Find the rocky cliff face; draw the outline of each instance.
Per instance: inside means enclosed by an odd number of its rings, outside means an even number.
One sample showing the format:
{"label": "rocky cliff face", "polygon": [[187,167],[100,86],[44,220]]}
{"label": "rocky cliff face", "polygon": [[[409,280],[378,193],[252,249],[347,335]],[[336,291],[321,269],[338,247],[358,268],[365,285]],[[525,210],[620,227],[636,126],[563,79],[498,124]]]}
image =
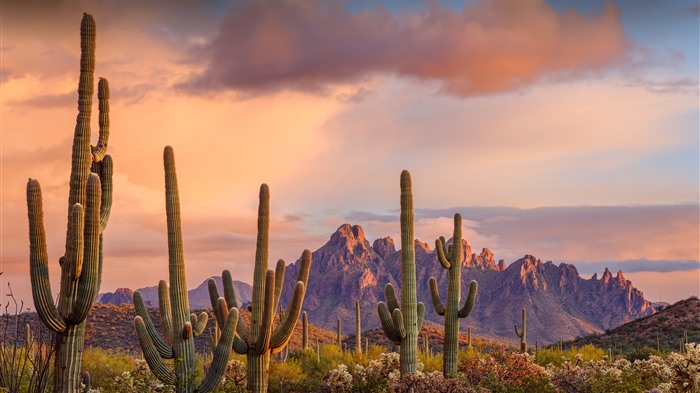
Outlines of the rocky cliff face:
{"label": "rocky cliff face", "polygon": [[133,297],[133,291],[128,288],[118,288],[115,292],[102,294],[99,298],[98,303],[118,305],[125,304],[133,304],[132,295]]}
{"label": "rocky cliff face", "polygon": [[[532,255],[527,255],[507,266],[503,260],[496,261],[492,252],[485,248],[477,255],[467,242],[463,241],[462,293],[466,295],[469,282],[476,279],[479,283],[479,291],[475,308],[470,316],[461,323],[463,329],[470,325],[474,334],[497,337],[514,341],[513,324],[520,323],[520,311],[524,306],[528,311],[528,340],[533,346],[535,340],[550,342],[602,331],[654,312],[654,308],[620,271],[615,277],[607,269],[601,278],[594,276],[590,279],[582,279],[573,265],[567,264],[556,265],[550,261],[544,263]],[[401,280],[400,251],[396,250],[394,240],[388,237],[376,240],[370,245],[361,227],[344,224],[333,234],[328,242],[313,254],[313,262],[304,307],[312,323],[327,329],[334,329],[337,317],[341,317],[344,334],[354,334],[354,305],[356,299],[361,302],[363,330],[378,327],[377,302],[384,300],[383,289],[388,282],[400,288]],[[436,277],[444,304],[447,284],[447,271],[440,266],[435,251],[427,244],[416,240],[416,268],[419,300],[426,304],[426,322],[442,324],[443,319],[433,311],[427,282],[431,276]],[[298,269],[298,262],[287,267],[282,298],[286,305]]]}

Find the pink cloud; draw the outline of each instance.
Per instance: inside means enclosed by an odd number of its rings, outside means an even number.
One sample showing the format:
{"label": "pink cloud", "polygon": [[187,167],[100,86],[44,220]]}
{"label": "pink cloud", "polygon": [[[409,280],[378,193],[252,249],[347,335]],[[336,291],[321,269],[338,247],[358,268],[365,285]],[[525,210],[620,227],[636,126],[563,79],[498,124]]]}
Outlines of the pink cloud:
{"label": "pink cloud", "polygon": [[518,89],[545,79],[559,79],[600,70],[623,58],[629,44],[620,23],[620,11],[612,5],[605,6],[599,15],[583,15],[572,9],[560,13],[544,2],[486,2],[470,5],[460,11],[438,4],[431,4],[419,13],[395,15],[379,7],[373,12],[352,13],[338,3],[298,2],[261,2],[244,3],[232,9],[223,19],[219,33],[202,54],[209,59],[206,70],[181,86],[193,90],[219,90],[227,88],[246,91],[288,88],[317,91],[335,83],[354,82],[374,73],[392,73],[411,79],[439,81],[449,93],[460,96],[470,96]]}

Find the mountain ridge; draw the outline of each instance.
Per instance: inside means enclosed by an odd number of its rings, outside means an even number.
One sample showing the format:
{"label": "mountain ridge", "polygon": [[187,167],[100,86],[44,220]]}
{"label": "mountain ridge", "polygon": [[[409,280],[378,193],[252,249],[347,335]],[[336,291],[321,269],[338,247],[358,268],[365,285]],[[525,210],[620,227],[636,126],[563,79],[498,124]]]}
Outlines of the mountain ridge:
{"label": "mountain ridge", "polygon": [[[475,280],[480,284],[476,304],[470,316],[461,322],[462,329],[471,326],[472,332],[513,342],[517,340],[512,330],[513,324],[520,323],[520,310],[525,307],[528,312],[528,341],[552,342],[604,331],[632,320],[655,313],[654,307],[620,270],[614,277],[607,267],[599,279],[596,273],[589,279],[582,278],[574,265],[565,263],[555,264],[551,261],[544,262],[532,255],[526,255],[508,265],[501,258],[497,263],[492,251],[484,247],[480,253],[473,252],[468,242],[463,239],[462,286],[462,301],[464,301],[470,280]],[[384,301],[383,288],[389,282],[400,291],[401,275],[401,262],[400,251],[391,237],[379,238],[370,243],[360,225],[343,224],[333,233],[325,244],[312,253],[312,266],[303,310],[308,312],[310,322],[333,331],[340,317],[343,334],[354,334],[355,318],[355,300],[360,300],[362,311],[361,317],[363,330],[380,327],[376,307],[379,301]],[[445,301],[448,272],[439,265],[435,251],[426,243],[415,238],[418,299],[426,305],[426,324],[443,324],[443,318],[437,315],[432,306],[427,280],[433,275],[437,280],[441,299]],[[297,275],[299,260],[286,267],[281,304],[287,304]],[[191,308],[210,308],[206,281],[190,292]],[[238,280],[235,284],[240,305],[247,303],[252,296],[252,286]],[[140,290],[146,302],[157,305],[157,286]],[[221,278],[215,278],[221,289]]]}

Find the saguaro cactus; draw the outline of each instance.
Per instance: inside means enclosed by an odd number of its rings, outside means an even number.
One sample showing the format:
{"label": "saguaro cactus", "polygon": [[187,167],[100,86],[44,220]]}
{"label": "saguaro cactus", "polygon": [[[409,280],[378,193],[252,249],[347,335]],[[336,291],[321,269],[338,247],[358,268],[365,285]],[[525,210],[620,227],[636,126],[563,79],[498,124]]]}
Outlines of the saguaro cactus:
{"label": "saguaro cactus", "polygon": [[302,314],[302,349],[306,350],[307,348],[308,350],[308,320],[307,313],[304,311]]}
{"label": "saguaro cactus", "polygon": [[[311,251],[304,250],[301,257],[301,262],[291,300],[284,317],[277,327],[273,329],[273,317],[278,306],[284,280],[285,262],[279,259],[275,271],[268,270],[269,220],[270,213],[269,204],[269,188],[265,183],[260,186],[258,217],[258,227],[253,285],[250,328],[248,328],[240,318],[233,343],[234,352],[247,355],[247,388],[253,392],[267,392],[270,355],[281,352],[290,339],[300,314],[311,265]],[[207,282],[213,307],[215,302],[224,302],[229,307],[236,307],[237,302],[235,296],[230,272],[226,270],[221,274],[224,287],[224,298],[220,298],[213,278]],[[224,317],[216,314],[217,321]]]}
{"label": "saguaro cactus", "polygon": [[472,349],[472,342],[471,329],[472,328],[468,327],[467,334],[467,342],[468,348]]}
{"label": "saguaro cactus", "polygon": [[[213,391],[218,387],[224,375],[230,354],[239,315],[237,308],[226,308],[222,298],[216,308],[217,314],[226,316],[218,320],[223,326],[208,374],[199,386],[195,388],[194,377],[196,373],[196,363],[194,337],[201,335],[206,327],[208,317],[205,311],[198,316],[190,313],[185,273],[179,199],[173,149],[168,145],[164,150],[169,267],[170,287],[163,279],[159,283],[159,302],[162,330],[162,336],[155,328],[139,292],[134,292],[133,299],[137,315],[134,320],[135,329],[145,358],[153,374],[165,384],[174,385],[177,393],[188,393],[193,392],[204,393]],[[174,359],[175,371],[171,370],[162,359]]]}
{"label": "saguaro cactus", "polygon": [[341,349],[342,351],[342,340],[341,325],[341,321],[339,317],[337,319],[337,344],[340,350]]}
{"label": "saguaro cactus", "polygon": [[438,259],[443,268],[448,269],[448,279],[447,300],[444,307],[440,300],[436,280],[433,276],[429,280],[430,291],[433,305],[438,315],[444,316],[445,338],[443,374],[446,378],[455,376],[457,364],[457,357],[459,346],[459,332],[460,318],[466,318],[470,313],[474,305],[478,286],[477,281],[471,281],[469,288],[469,293],[463,307],[459,309],[459,304],[461,300],[461,277],[462,251],[462,232],[461,228],[462,220],[461,216],[458,212],[454,217],[453,243],[447,248],[445,238],[441,237],[436,240],[436,248]]}
{"label": "saguaro cactus", "polygon": [[361,322],[360,305],[359,301],[356,301],[356,352],[359,354],[363,353],[362,352],[361,329]]}
{"label": "saguaro cactus", "polygon": [[385,286],[386,303],[380,301],[377,308],[383,330],[386,336],[395,344],[400,345],[400,371],[402,375],[416,372],[417,360],[417,338],[423,323],[425,308],[423,303],[418,303],[416,293],[416,273],[413,216],[413,198],[411,188],[411,178],[409,172],[405,170],[401,174],[400,186],[401,190],[401,215],[400,219],[401,227],[401,252],[402,264],[401,305],[400,309],[395,294],[394,287],[390,283]]}
{"label": "saguaro cactus", "polygon": [[522,332],[519,333],[518,330],[517,325],[514,325],[515,333],[518,338],[520,338],[520,349],[522,353],[523,353],[527,352],[526,333],[526,311],[524,307],[522,310]]}
{"label": "saguaro cactus", "polygon": [[27,186],[27,197],[30,245],[30,277],[35,308],[42,321],[56,335],[56,347],[54,375],[54,392],[65,392],[74,393],[80,390],[85,327],[85,321],[99,292],[103,259],[102,250],[102,234],[107,224],[112,202],[112,158],[106,154],[109,132],[109,87],[106,79],[100,78],[98,85],[99,115],[99,138],[96,146],[90,146],[91,132],[92,99],[94,83],[96,26],[92,16],[84,13],[80,27],[81,43],[80,78],[78,89],[78,113],[73,141],[71,171],[69,186],[68,219],[65,253],[59,260],[61,267],[60,295],[55,306],[49,279],[48,258],[44,225],[40,184],[36,179],[29,179]]}

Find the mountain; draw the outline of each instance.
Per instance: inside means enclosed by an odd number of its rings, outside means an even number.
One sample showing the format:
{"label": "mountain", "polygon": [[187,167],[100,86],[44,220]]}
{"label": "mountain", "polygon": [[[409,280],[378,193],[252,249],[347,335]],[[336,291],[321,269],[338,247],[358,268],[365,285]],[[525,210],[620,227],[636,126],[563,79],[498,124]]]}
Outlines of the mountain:
{"label": "mountain", "polygon": [[655,314],[632,321],[607,331],[603,334],[594,334],[579,338],[567,344],[578,346],[593,344],[602,348],[612,348],[625,352],[644,347],[648,347],[666,352],[671,351],[679,351],[680,341],[687,336],[688,342],[700,342],[700,300],[696,297],[691,297],[668,306]]}
{"label": "mountain", "polygon": [[[202,282],[197,288],[187,291],[191,309],[211,308],[207,279]],[[132,296],[134,292],[127,288],[120,288],[112,293],[104,293],[99,295],[97,303],[112,304],[116,305],[127,304],[133,304]],[[235,295],[239,305],[244,305],[250,302],[252,298],[252,288],[248,283],[233,280]],[[158,306],[158,287],[154,286],[138,289],[146,305],[157,308]],[[214,276],[213,278],[216,282],[220,294],[223,294],[223,288],[221,276]]]}
{"label": "mountain", "polygon": [[[469,317],[460,322],[464,331],[469,324],[474,335],[484,337],[499,337],[513,342],[517,340],[513,332],[513,324],[520,324],[520,310],[524,307],[528,310],[527,339],[532,346],[537,339],[541,342],[551,342],[603,331],[635,319],[655,313],[654,306],[626,279],[620,270],[615,276],[607,268],[600,278],[596,275],[589,279],[581,278],[574,265],[544,262],[529,254],[507,266],[503,260],[496,261],[492,252],[485,247],[479,254],[473,253],[470,245],[463,240],[462,290],[463,302],[470,280],[476,280],[479,284],[476,306]],[[355,301],[360,300],[362,312],[361,318],[363,331],[378,327],[377,303],[384,300],[383,287],[391,282],[399,294],[401,282],[401,256],[392,238],[386,237],[369,242],[360,226],[344,224],[332,235],[327,243],[312,254],[312,267],[303,308],[308,312],[310,322],[327,329],[336,329],[337,317],[341,319],[343,333],[354,334],[355,324]],[[437,315],[433,309],[427,280],[433,275],[437,280],[441,298],[444,305],[447,285],[447,272],[439,263],[435,252],[425,243],[415,239],[418,300],[426,304],[426,324],[443,324],[443,317]],[[300,261],[287,267],[283,287],[282,304],[287,304],[295,282]]]}

